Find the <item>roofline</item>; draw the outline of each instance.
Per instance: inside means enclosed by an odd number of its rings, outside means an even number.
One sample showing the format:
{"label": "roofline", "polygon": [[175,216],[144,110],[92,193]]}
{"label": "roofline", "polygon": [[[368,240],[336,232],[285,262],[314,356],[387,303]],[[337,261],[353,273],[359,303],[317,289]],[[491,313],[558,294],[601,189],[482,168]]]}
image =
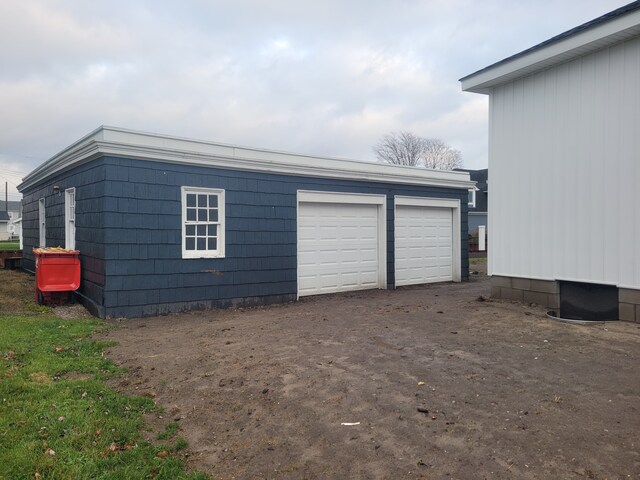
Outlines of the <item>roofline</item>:
{"label": "roofline", "polygon": [[640,35],[640,0],[637,0],[615,10],[558,35],[528,49],[497,62],[460,79],[463,91],[488,94],[492,87],[573,59]]}
{"label": "roofline", "polygon": [[113,156],[186,165],[190,165],[311,177],[346,179],[467,189],[473,186],[468,173],[400,166],[353,160],[297,154],[217,143],[106,126],[101,126],[52,157],[27,175],[18,187],[20,192],[45,180],[51,176],[102,156]]}

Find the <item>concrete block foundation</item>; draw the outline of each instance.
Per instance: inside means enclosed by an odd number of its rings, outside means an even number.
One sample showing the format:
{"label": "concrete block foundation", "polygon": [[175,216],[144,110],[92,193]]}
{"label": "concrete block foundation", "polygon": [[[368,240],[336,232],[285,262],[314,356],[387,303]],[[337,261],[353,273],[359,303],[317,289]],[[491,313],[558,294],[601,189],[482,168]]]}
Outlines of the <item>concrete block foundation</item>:
{"label": "concrete block foundation", "polygon": [[[499,276],[493,275],[491,279],[491,296],[495,298],[535,304],[551,309],[560,309],[560,289],[559,282],[515,277]],[[640,323],[640,289],[618,288],[618,315],[620,320]]]}

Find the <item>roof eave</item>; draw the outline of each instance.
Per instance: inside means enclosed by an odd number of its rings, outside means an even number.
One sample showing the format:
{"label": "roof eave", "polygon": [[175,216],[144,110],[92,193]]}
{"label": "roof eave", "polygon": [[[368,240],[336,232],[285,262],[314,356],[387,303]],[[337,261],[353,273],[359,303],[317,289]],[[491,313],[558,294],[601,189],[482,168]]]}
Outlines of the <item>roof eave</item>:
{"label": "roof eave", "polygon": [[45,180],[54,174],[102,156],[113,156],[178,164],[275,173],[310,177],[335,178],[458,188],[471,188],[475,183],[470,181],[468,173],[420,169],[325,157],[317,157],[213,143],[109,127],[100,127],[47,161],[24,178],[17,190],[22,191]]}
{"label": "roof eave", "polygon": [[640,7],[622,15],[567,36],[558,35],[559,40],[547,42],[498,62],[460,79],[463,91],[485,94],[489,93],[493,87],[574,59],[602,49],[640,35]]}

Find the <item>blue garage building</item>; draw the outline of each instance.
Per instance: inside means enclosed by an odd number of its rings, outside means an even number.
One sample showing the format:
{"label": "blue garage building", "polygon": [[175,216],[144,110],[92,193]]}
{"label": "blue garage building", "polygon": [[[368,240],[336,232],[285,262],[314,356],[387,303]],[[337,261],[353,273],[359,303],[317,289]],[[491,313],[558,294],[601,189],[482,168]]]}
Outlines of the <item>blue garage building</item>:
{"label": "blue garage building", "polygon": [[23,195],[24,266],[34,269],[33,247],[60,246],[81,251],[82,281],[79,296],[92,313],[101,317],[127,317],[156,315],[198,308],[241,306],[285,302],[307,295],[445,281],[460,281],[468,278],[467,236],[467,194],[473,186],[467,173],[428,170],[259,150],[102,126],[59,153],[25,177],[19,188]]}

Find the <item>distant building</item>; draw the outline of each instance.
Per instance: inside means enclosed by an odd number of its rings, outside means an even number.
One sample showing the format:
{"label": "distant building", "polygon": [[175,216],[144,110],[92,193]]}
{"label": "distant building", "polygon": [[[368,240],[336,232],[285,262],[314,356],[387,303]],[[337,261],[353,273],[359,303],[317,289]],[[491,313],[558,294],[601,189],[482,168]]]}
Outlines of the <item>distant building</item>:
{"label": "distant building", "polygon": [[19,237],[21,233],[21,222],[17,222],[21,216],[21,201],[0,201],[0,241],[7,240]]}
{"label": "distant building", "polygon": [[470,235],[477,235],[479,226],[487,226],[488,214],[488,169],[473,170],[469,169],[455,169],[455,170],[469,173],[472,181],[476,182],[476,188],[469,190],[468,211],[468,227]]}
{"label": "distant building", "polygon": [[0,241],[4,241],[8,240],[11,236],[8,227],[10,220],[9,214],[5,211],[0,211]]}
{"label": "distant building", "polygon": [[8,209],[6,203],[3,199],[0,203],[0,212],[8,212],[9,219],[16,219],[20,217],[21,205],[21,201],[8,201]]}

